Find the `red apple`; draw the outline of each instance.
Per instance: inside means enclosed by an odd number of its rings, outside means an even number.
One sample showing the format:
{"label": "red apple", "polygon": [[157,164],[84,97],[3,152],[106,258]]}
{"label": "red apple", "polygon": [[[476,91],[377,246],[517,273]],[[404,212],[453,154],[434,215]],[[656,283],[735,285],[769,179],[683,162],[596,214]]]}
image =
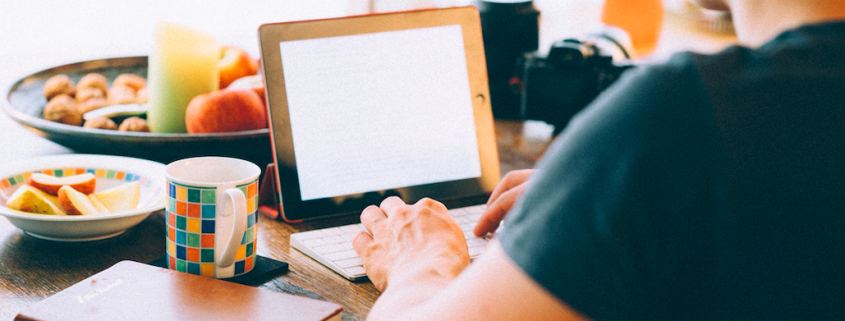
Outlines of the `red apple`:
{"label": "red apple", "polygon": [[266,107],[265,87],[262,75],[252,75],[243,77],[236,80],[229,85],[227,89],[231,90],[236,89],[252,89],[257,93],[264,103]]}
{"label": "red apple", "polygon": [[80,192],[69,186],[64,186],[59,189],[58,196],[62,206],[68,215],[91,215],[108,214],[107,210],[101,202],[95,198],[89,198],[89,196]]}
{"label": "red apple", "polygon": [[222,46],[221,49],[220,59],[218,63],[219,73],[219,88],[222,89],[226,88],[235,80],[243,77],[256,74],[258,69],[258,63],[244,49],[234,46]]}
{"label": "red apple", "polygon": [[50,195],[57,196],[60,188],[65,185],[73,187],[76,190],[86,195],[94,192],[96,185],[96,178],[94,174],[90,173],[86,173],[70,176],[58,177],[41,173],[32,173],[26,183],[43,191]]}
{"label": "red apple", "polygon": [[196,96],[190,102],[186,111],[186,125],[188,133],[216,133],[241,131],[267,128],[266,110],[260,98],[253,89],[239,89],[237,90],[221,90]]}

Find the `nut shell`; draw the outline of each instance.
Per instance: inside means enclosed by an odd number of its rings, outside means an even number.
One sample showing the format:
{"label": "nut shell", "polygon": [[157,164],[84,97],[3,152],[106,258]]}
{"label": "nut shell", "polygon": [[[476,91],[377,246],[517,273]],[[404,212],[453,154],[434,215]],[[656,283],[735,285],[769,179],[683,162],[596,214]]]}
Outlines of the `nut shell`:
{"label": "nut shell", "polygon": [[146,87],[139,89],[136,93],[136,103],[139,104],[146,104],[148,101],[148,89]]}
{"label": "nut shell", "polygon": [[82,125],[82,115],[77,108],[76,102],[73,98],[66,94],[62,94],[57,96],[56,96],[48,102],[43,111],[44,119],[65,124],[77,126]]}
{"label": "nut shell", "polygon": [[130,104],[135,103],[136,99],[135,90],[130,87],[121,85],[119,86],[114,86],[108,91],[107,100],[107,105]]}
{"label": "nut shell", "polygon": [[149,132],[149,128],[147,122],[142,118],[135,116],[124,119],[118,128],[119,131],[147,132]]}
{"label": "nut shell", "polygon": [[106,116],[100,116],[95,118],[85,121],[83,127],[88,128],[92,128],[112,130],[117,130],[118,128],[117,124],[113,120]]}
{"label": "nut shell", "polygon": [[44,86],[44,95],[48,101],[57,96],[62,94],[66,94],[72,96],[75,94],[76,90],[73,82],[67,75],[63,74],[58,74],[47,79]]}
{"label": "nut shell", "polygon": [[97,73],[89,73],[82,77],[78,82],[76,88],[77,91],[80,91],[81,89],[90,87],[99,88],[102,92],[106,93],[108,90],[108,82],[105,76],[101,74]]}
{"label": "nut shell", "polygon": [[76,98],[77,102],[83,102],[89,99],[96,98],[100,98],[105,99],[106,93],[99,88],[95,87],[86,87],[80,89],[76,94]]}
{"label": "nut shell", "polygon": [[146,87],[147,83],[145,78],[141,76],[127,73],[128,74],[121,74],[115,78],[112,84],[113,87],[124,86],[131,88],[136,92],[141,89]]}

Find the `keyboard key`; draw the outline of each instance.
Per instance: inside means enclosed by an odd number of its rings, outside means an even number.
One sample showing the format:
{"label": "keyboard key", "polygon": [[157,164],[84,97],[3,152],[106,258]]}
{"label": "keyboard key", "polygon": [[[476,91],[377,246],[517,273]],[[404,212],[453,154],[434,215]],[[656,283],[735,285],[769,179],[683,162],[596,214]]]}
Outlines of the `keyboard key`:
{"label": "keyboard key", "polygon": [[336,261],[335,264],[336,264],[340,267],[345,269],[346,268],[358,266],[362,266],[363,264],[361,258],[356,256],[356,257]]}
{"label": "keyboard key", "polygon": [[339,227],[341,230],[348,234],[352,234],[352,235],[356,234],[360,231],[364,231],[366,229],[363,229],[360,225],[356,224],[352,225],[348,225]]}
{"label": "keyboard key", "polygon": [[324,255],[331,261],[336,261],[353,258],[358,257],[357,253],[353,250],[345,250],[347,251],[336,252]]}
{"label": "keyboard key", "polygon": [[341,243],[339,244],[332,244],[323,246],[315,247],[314,246],[314,250],[323,255],[336,252],[347,250],[347,248]]}
{"label": "keyboard key", "polygon": [[473,238],[467,240],[468,245],[472,247],[479,246],[485,246],[488,242],[488,240],[481,238]]}
{"label": "keyboard key", "polygon": [[470,257],[473,257],[481,254],[485,248],[484,246],[478,246],[476,247],[472,247],[468,248],[469,253]]}
{"label": "keyboard key", "polygon": [[322,246],[327,244],[324,239],[320,238],[313,238],[311,239],[305,239],[302,243],[310,247],[317,247]]}
{"label": "keyboard key", "polygon": [[363,267],[364,266],[357,266],[355,267],[344,269],[348,274],[353,275],[364,275],[367,273],[366,272]]}
{"label": "keyboard key", "polygon": [[311,231],[296,233],[295,234],[300,240],[304,240],[324,237],[326,234],[322,231],[324,230],[315,230]]}
{"label": "keyboard key", "polygon": [[334,244],[346,242],[347,240],[343,238],[343,237],[342,233],[341,235],[336,235],[330,236],[323,238],[326,244]]}
{"label": "keyboard key", "polygon": [[325,234],[329,236],[345,234],[343,233],[345,232],[338,227],[334,227],[332,228],[327,228],[322,230]]}

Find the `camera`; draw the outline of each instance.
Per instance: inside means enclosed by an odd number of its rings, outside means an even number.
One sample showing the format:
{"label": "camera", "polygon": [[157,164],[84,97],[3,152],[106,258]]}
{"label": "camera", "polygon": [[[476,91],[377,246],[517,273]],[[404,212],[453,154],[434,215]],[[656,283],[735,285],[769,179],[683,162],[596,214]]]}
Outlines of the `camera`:
{"label": "camera", "polygon": [[622,73],[634,66],[631,62],[633,51],[629,38],[623,29],[612,27],[605,27],[598,32],[589,34],[581,38],[569,38],[558,41],[553,44],[544,58],[534,52],[525,54],[517,61],[513,78],[509,82],[514,96],[519,96],[519,119],[543,121],[554,126],[554,134],[560,133],[574,115],[586,106],[605,89],[618,79]]}

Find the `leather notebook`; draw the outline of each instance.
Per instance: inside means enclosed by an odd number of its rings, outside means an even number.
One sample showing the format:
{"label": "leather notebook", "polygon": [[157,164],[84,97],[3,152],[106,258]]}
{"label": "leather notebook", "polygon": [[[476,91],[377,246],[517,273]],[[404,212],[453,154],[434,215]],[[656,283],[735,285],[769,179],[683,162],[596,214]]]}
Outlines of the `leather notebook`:
{"label": "leather notebook", "polygon": [[341,320],[342,307],[338,304],[244,285],[157,267],[133,261],[122,261],[109,268],[71,286],[20,312],[13,320],[232,320]]}

